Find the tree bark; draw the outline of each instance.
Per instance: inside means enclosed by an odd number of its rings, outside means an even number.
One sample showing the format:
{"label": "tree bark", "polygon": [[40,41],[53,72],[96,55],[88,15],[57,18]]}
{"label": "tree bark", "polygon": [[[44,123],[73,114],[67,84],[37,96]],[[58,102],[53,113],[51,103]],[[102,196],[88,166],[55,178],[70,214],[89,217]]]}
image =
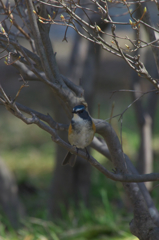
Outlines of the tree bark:
{"label": "tree bark", "polygon": [[[90,181],[91,173],[91,166],[86,161],[79,157],[77,157],[77,162],[74,168],[66,167],[62,167],[61,164],[62,160],[67,152],[61,151],[61,146],[57,146],[56,149],[57,153],[56,160],[57,164],[54,172],[52,181],[51,186],[51,199],[50,210],[53,216],[61,216],[61,210],[59,204],[59,202],[67,208],[72,200],[75,203],[76,207],[81,199],[87,207],[88,206],[89,198]],[[93,104],[94,82],[96,79],[96,70],[98,66],[97,62],[99,57],[99,49],[98,45],[96,51],[96,55],[94,49],[94,44],[91,43],[82,39],[77,35],[76,35],[72,52],[70,62],[68,66],[68,74],[71,80],[76,82],[78,85],[81,78],[82,85],[85,90],[85,96],[87,101],[89,105],[89,111],[92,111]],[[67,118],[62,112],[57,110],[60,108],[56,106],[55,115],[56,119],[60,122]],[[60,133],[61,138],[67,141],[67,137],[65,133]]]}
{"label": "tree bark", "polygon": [[25,216],[25,212],[24,207],[22,203],[19,198],[18,193],[18,188],[14,177],[8,169],[3,160],[0,158],[0,202],[1,207],[8,219],[11,224],[14,228],[16,228],[20,227],[20,220],[22,220]]}

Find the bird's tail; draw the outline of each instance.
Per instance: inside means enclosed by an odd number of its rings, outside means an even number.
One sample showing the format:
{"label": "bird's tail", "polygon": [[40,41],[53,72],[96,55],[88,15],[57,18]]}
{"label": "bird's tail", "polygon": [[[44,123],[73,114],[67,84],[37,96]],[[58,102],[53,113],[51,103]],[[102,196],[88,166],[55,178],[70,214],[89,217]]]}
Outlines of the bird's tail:
{"label": "bird's tail", "polygon": [[69,152],[68,152],[64,159],[62,163],[62,166],[69,164],[72,168],[74,166],[76,161],[77,155],[72,154]]}

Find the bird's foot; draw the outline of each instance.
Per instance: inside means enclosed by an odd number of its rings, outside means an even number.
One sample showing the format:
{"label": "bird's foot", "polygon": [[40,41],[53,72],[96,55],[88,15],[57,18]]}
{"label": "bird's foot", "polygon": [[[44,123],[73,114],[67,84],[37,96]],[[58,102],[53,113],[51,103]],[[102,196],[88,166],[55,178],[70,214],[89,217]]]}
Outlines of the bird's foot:
{"label": "bird's foot", "polygon": [[87,148],[85,148],[86,153],[87,157],[87,161],[88,160],[90,159],[90,155],[88,151],[87,152]]}
{"label": "bird's foot", "polygon": [[[72,151],[69,151],[73,154],[74,154],[78,153],[77,148],[75,145],[72,145]],[[77,151],[76,152],[76,153],[73,152]]]}

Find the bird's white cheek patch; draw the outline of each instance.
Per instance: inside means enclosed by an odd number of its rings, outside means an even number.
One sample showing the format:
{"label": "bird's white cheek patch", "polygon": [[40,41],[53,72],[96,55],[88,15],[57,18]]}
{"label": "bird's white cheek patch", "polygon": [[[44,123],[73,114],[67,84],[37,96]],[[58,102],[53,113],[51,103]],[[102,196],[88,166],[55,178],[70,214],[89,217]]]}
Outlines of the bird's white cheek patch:
{"label": "bird's white cheek patch", "polygon": [[79,115],[75,113],[73,115],[73,120],[75,121],[79,121],[77,122],[82,121],[83,121],[83,119],[79,117]]}
{"label": "bird's white cheek patch", "polygon": [[79,116],[75,113],[73,113],[73,119],[75,119],[75,121],[78,117]]}

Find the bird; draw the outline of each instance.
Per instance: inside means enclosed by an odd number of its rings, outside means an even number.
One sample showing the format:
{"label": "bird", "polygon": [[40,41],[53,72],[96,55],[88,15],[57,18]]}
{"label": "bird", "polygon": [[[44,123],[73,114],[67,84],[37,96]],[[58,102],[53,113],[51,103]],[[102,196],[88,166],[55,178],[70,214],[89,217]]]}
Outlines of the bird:
{"label": "bird", "polygon": [[[78,105],[74,107],[72,111],[73,116],[71,120],[71,122],[68,129],[68,140],[71,145],[76,147],[78,153],[78,149],[85,149],[88,158],[90,157],[88,152],[86,148],[92,141],[95,133],[96,129],[95,125],[91,117],[87,111],[84,105]],[[78,155],[75,155],[70,152],[68,152],[64,159],[62,163],[63,166],[67,164],[68,164],[72,167],[74,166],[77,156]]]}

